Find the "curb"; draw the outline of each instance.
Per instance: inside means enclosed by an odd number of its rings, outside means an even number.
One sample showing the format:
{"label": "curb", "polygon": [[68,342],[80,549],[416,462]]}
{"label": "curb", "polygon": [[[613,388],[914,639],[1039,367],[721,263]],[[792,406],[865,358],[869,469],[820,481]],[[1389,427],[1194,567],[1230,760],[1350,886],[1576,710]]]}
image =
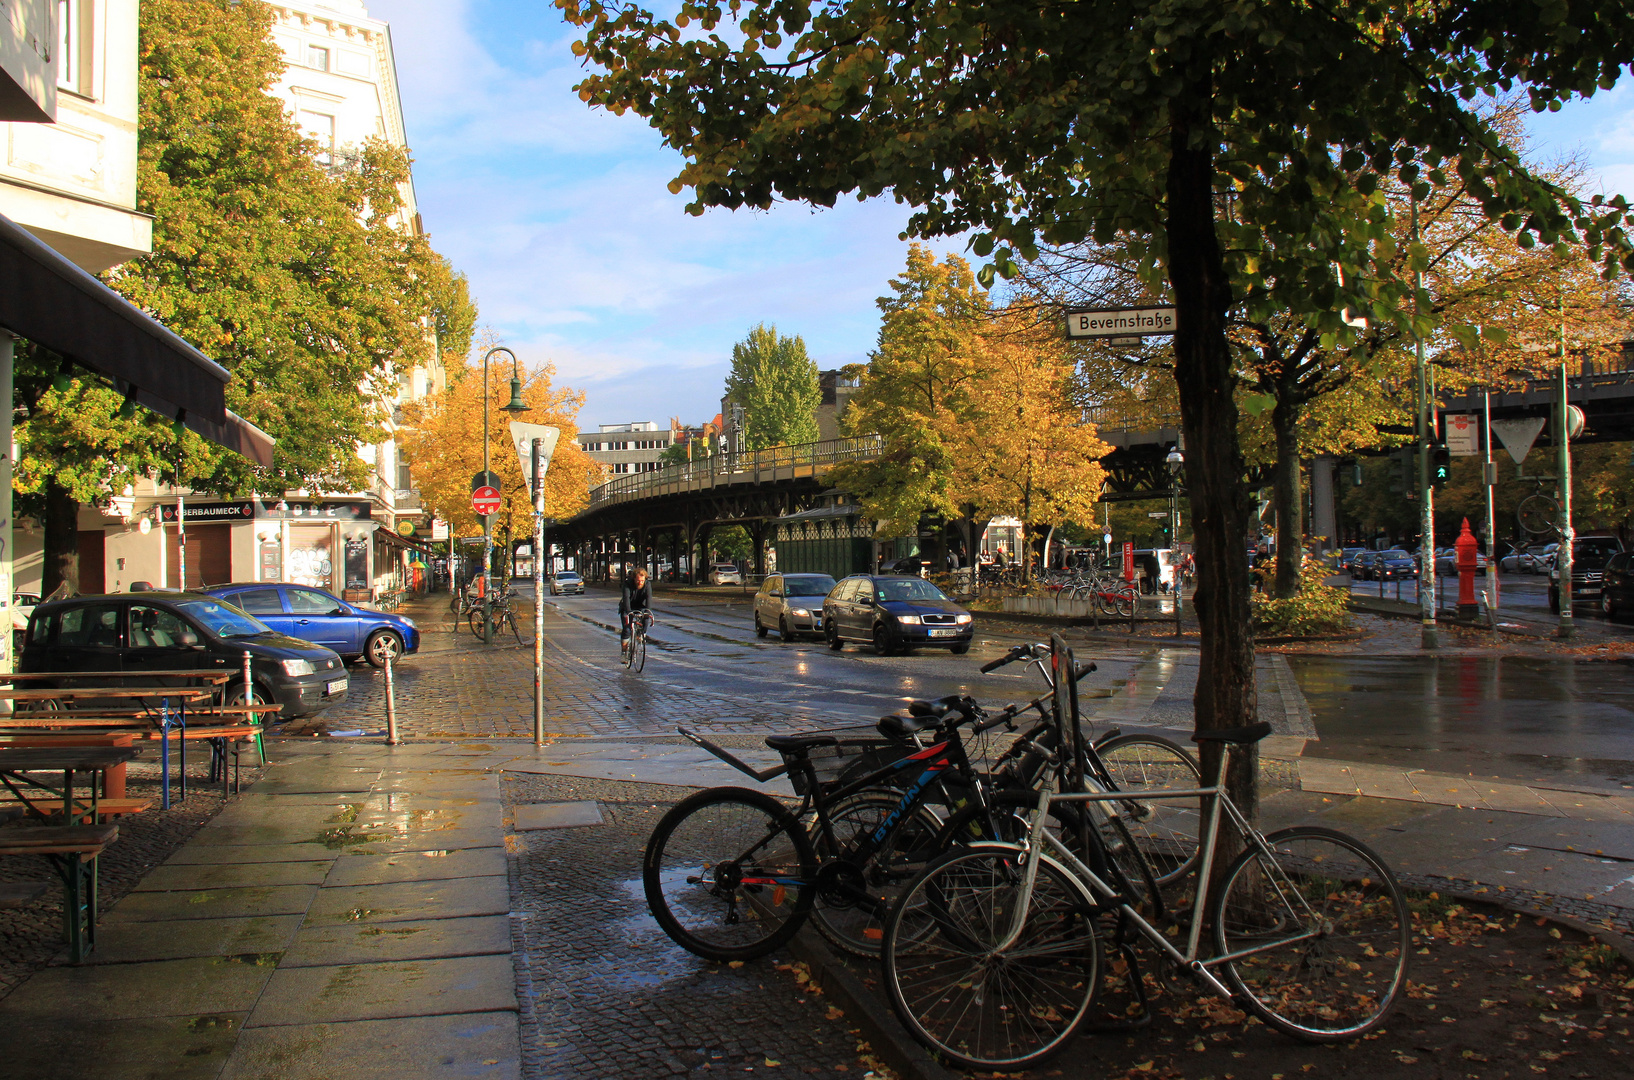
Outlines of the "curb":
{"label": "curb", "polygon": [[1472,903],[1493,906],[1515,914],[1544,919],[1581,934],[1612,949],[1627,963],[1634,967],[1634,941],[1620,932],[1586,922],[1573,916],[1546,911],[1535,907],[1486,894],[1477,894],[1464,891],[1446,891],[1441,894],[1462,903]]}
{"label": "curb", "polygon": [[816,985],[854,1020],[876,1054],[905,1080],[960,1080],[960,1076],[934,1060],[902,1027],[891,1010],[821,941],[808,924],[786,946],[793,956],[807,965]]}

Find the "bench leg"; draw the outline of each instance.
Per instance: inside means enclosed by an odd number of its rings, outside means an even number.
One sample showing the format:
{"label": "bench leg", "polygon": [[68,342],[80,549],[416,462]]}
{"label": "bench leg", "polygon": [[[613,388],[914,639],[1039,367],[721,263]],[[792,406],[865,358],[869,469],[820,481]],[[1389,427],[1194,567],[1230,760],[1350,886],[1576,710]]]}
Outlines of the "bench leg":
{"label": "bench leg", "polygon": [[94,855],[87,863],[79,854],[47,855],[64,883],[64,933],[72,963],[80,964],[94,947],[95,928],[98,915],[97,906],[97,860]]}

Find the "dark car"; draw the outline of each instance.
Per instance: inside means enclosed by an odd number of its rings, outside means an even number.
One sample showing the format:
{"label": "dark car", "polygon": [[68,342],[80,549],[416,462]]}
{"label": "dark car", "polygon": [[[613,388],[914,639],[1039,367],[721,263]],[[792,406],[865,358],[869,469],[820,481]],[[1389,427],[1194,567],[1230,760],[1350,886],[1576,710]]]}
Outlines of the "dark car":
{"label": "dark car", "polygon": [[1379,552],[1365,549],[1351,558],[1347,564],[1347,570],[1354,581],[1364,581],[1369,579],[1371,564]]}
{"label": "dark car", "polygon": [[856,575],[839,581],[824,602],[824,636],[833,650],[842,650],[845,641],[869,642],[878,656],[923,646],[948,647],[956,656],[968,652],[973,634],[973,617],[928,581],[913,577]]}
{"label": "dark car", "polygon": [[327,647],[350,662],[362,657],[375,667],[383,667],[387,660],[417,652],[421,635],[410,618],[346,603],[323,590],[291,583],[238,583],[209,587],[201,592],[235,605],[274,630]]}
{"label": "dark car", "polygon": [[[163,685],[165,671],[218,669],[242,672],[244,653],[250,653],[255,700],[282,704],[277,720],[309,715],[346,699],[349,679],[341,659],[333,650],[279,633],[240,610],[213,597],[191,592],[88,595],[39,605],[31,617],[18,669],[24,672],[61,673],[69,677],[75,672],[122,672],[130,685]],[[226,684],[225,702],[236,705],[247,700],[241,675]]]}
{"label": "dark car", "polygon": [[1626,551],[1613,555],[1607,562],[1603,572],[1602,589],[1600,596],[1601,611],[1609,620],[1615,620],[1634,609],[1634,553]]}
{"label": "dark car", "polygon": [[[1593,536],[1573,539],[1571,551],[1571,584],[1573,605],[1584,603],[1601,603],[1604,571],[1611,559],[1624,550],[1620,541],[1610,536]],[[1560,574],[1558,559],[1549,568],[1548,598],[1550,610],[1558,614],[1560,610],[1559,580]]]}
{"label": "dark car", "polygon": [[929,560],[918,555],[901,558],[881,566],[881,573],[889,574],[919,576],[930,566]]}
{"label": "dark car", "polygon": [[1407,580],[1417,576],[1417,563],[1413,556],[1401,549],[1391,549],[1376,553],[1369,567],[1370,580],[1380,581]]}

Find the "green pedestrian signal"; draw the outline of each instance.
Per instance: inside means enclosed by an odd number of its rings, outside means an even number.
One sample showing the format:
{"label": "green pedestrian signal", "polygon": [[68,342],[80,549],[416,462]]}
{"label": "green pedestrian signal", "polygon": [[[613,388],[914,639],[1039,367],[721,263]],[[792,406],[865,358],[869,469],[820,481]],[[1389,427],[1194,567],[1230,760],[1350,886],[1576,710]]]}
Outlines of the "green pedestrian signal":
{"label": "green pedestrian signal", "polygon": [[1450,476],[1450,449],[1445,446],[1436,446],[1433,452],[1431,472],[1431,483],[1433,488],[1437,490],[1444,488]]}

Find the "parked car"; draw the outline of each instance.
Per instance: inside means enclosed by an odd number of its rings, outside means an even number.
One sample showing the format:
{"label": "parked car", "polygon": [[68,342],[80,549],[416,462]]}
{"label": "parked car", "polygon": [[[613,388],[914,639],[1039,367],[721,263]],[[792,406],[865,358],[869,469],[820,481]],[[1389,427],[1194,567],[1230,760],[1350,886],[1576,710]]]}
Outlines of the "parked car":
{"label": "parked car", "polygon": [[742,584],[742,577],[737,567],[729,563],[718,563],[712,567],[709,577],[710,584],[719,585],[734,584]]}
{"label": "parked car", "polygon": [[11,607],[13,644],[12,655],[17,656],[21,651],[25,638],[28,619],[36,605],[40,603],[41,598],[38,594],[18,592],[12,595]]}
{"label": "parked car", "polygon": [[822,635],[825,598],[837,583],[831,575],[819,573],[769,574],[756,595],[754,605],[754,624],[757,637],[765,637],[771,628],[776,626],[783,641],[790,641],[800,634]]}
{"label": "parked car", "polygon": [[1537,574],[1546,574],[1553,568],[1555,556],[1559,546],[1557,542],[1544,545],[1534,545],[1528,550],[1532,556],[1531,568],[1529,572]]}
{"label": "parked car", "polygon": [[201,592],[232,604],[281,633],[323,645],[351,662],[362,657],[375,667],[383,667],[387,660],[418,652],[421,636],[411,618],[347,603],[321,589],[290,583],[237,583],[205,588]]}
{"label": "parked car", "polygon": [[1417,576],[1417,563],[1413,556],[1401,549],[1391,549],[1377,552],[1369,567],[1370,580],[1381,581],[1404,580]]}
{"label": "parked car", "polygon": [[[1454,577],[1458,574],[1457,561],[1457,551],[1455,547],[1448,547],[1438,550],[1436,558],[1436,573],[1441,576]],[[1476,556],[1476,570],[1479,574],[1485,572],[1487,561],[1485,554],[1477,549]]]}
{"label": "parked car", "polygon": [[[1571,584],[1573,605],[1588,603],[1602,604],[1604,570],[1611,559],[1623,551],[1622,543],[1613,536],[1593,536],[1574,539],[1571,550]],[[1558,614],[1560,610],[1559,582],[1560,574],[1557,562],[1552,562],[1549,571],[1548,597],[1550,610]]]}
{"label": "parked car", "polygon": [[973,617],[927,580],[907,577],[858,575],[842,579],[827,596],[824,606],[824,633],[830,647],[839,652],[847,641],[870,642],[876,655],[886,655],[922,646],[948,647],[955,656],[968,652],[973,634]]}
{"label": "parked car", "polygon": [[[38,605],[31,618],[18,669],[24,672],[63,673],[66,684],[74,672],[123,672],[129,685],[167,685],[167,671],[213,669],[241,672],[244,654],[249,652],[256,700],[282,704],[277,721],[310,715],[346,699],[349,680],[341,657],[332,649],[278,632],[236,607],[199,592],[164,592],[82,596]],[[247,700],[243,678],[237,674],[225,687],[225,702],[239,705]]]}
{"label": "parked car", "polygon": [[915,555],[895,560],[892,562],[881,566],[881,573],[901,575],[921,576],[922,572],[930,565],[930,561],[920,556]]}
{"label": "parked car", "polygon": [[1525,548],[1511,544],[1508,551],[1498,559],[1498,566],[1501,573],[1518,573],[1531,572],[1530,565],[1533,561],[1531,555]]}
{"label": "parked car", "polygon": [[1368,580],[1368,572],[1370,563],[1377,552],[1363,548],[1347,559],[1346,568],[1353,580],[1358,581]]}
{"label": "parked car", "polygon": [[558,571],[551,576],[549,590],[552,595],[563,595],[569,593],[582,595],[585,590],[584,582],[580,574],[573,571]]}
{"label": "parked car", "polygon": [[1328,557],[1331,565],[1336,572],[1347,572],[1353,559],[1368,549],[1358,546],[1348,546],[1330,553]]}
{"label": "parked car", "polygon": [[1612,556],[1604,568],[1600,601],[1601,611],[1610,620],[1615,620],[1627,613],[1634,612],[1634,553],[1624,551]]}

